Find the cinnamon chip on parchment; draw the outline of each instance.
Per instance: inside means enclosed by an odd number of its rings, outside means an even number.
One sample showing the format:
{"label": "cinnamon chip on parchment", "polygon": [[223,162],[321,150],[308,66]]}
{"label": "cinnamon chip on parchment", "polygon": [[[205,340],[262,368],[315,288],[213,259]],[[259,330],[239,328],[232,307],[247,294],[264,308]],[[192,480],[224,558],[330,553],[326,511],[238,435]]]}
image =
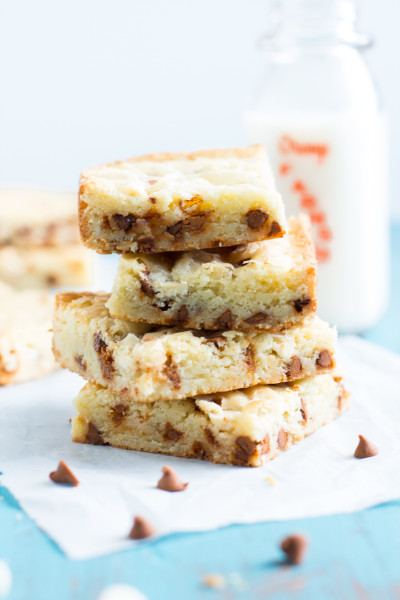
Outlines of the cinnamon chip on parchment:
{"label": "cinnamon chip on parchment", "polygon": [[168,466],[164,466],[162,469],[163,474],[157,484],[157,488],[167,491],[172,492],[182,491],[186,489],[189,483],[184,483],[177,474],[174,469]]}
{"label": "cinnamon chip on parchment", "polygon": [[56,470],[50,473],[49,476],[53,482],[58,483],[70,485],[75,487],[79,485],[79,481],[72,472],[68,466],[65,462],[61,460]]}
{"label": "cinnamon chip on parchment", "polygon": [[359,438],[359,442],[354,454],[355,457],[360,459],[374,456],[378,454],[378,449],[373,443],[368,440],[362,435],[360,433]]}
{"label": "cinnamon chip on parchment", "polygon": [[147,521],[141,516],[135,516],[134,521],[133,527],[129,533],[128,537],[135,540],[144,539],[150,537],[155,533],[155,529],[152,524]]}

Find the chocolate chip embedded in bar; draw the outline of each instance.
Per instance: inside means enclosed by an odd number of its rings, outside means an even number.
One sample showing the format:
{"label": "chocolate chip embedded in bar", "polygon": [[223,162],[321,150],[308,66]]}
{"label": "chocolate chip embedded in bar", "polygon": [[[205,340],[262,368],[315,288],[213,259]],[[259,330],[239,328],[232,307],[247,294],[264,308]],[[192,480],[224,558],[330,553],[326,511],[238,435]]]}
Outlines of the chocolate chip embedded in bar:
{"label": "chocolate chip embedded in bar", "polygon": [[120,214],[116,214],[112,216],[112,218],[117,227],[121,230],[125,232],[127,232],[131,230],[136,220],[136,219],[133,215],[129,214],[128,214],[124,216]]}
{"label": "chocolate chip embedded in bar", "polygon": [[261,210],[250,210],[246,215],[246,219],[249,227],[252,229],[258,229],[263,226],[268,219],[268,214]]}
{"label": "chocolate chip embedded in bar", "polygon": [[[227,248],[159,254],[150,256],[142,254],[128,254],[121,257],[118,271],[108,306],[112,315],[119,318],[172,326],[182,326],[195,329],[220,330],[234,329],[244,331],[262,330],[267,331],[279,331],[301,322],[317,309],[317,284],[316,261],[309,217],[301,216],[289,220],[287,235],[282,238]],[[328,357],[322,354],[319,363],[328,361]]]}
{"label": "chocolate chip embedded in bar", "polygon": [[80,188],[79,215],[82,239],[87,246],[101,253],[120,253],[133,252],[154,253],[229,246],[236,244],[281,237],[285,234],[286,226],[282,200],[275,187],[274,178],[264,149],[261,145],[251,147],[172,154],[154,154],[92,168],[82,173]]}
{"label": "chocolate chip embedded in bar", "polygon": [[323,349],[318,355],[316,362],[317,366],[321,368],[329,368],[332,364],[332,356],[328,349]]}
{"label": "chocolate chip embedded in bar", "polygon": [[[85,386],[74,402],[79,415],[72,419],[72,437],[75,442],[88,443],[88,427],[94,423],[101,427],[103,439],[110,445],[127,449],[160,453],[242,466],[259,466],[291,447],[294,443],[340,415],[349,406],[349,397],[338,380],[328,373],[300,380],[294,384],[286,384],[266,386],[260,385],[247,389],[177,400],[146,403],[127,400],[105,388],[90,383]],[[170,491],[182,490],[186,485],[164,467],[164,475],[159,486]],[[129,403],[129,411],[123,425],[116,423],[113,418],[115,407],[123,401]]]}
{"label": "chocolate chip embedded in bar", "polygon": [[[196,394],[248,387],[261,383],[279,383],[333,369],[336,343],[336,331],[316,317],[311,317],[299,325],[278,333],[260,331],[242,332],[234,330],[214,332],[190,330],[181,328],[161,328],[111,317],[106,305],[109,295],[85,293],[79,294],[61,293],[57,297],[53,328],[55,354],[61,365],[126,397],[145,402],[184,398]],[[325,353],[329,353],[329,367],[322,367],[320,355]]]}
{"label": "chocolate chip embedded in bar", "polygon": [[104,378],[108,380],[112,379],[115,371],[113,358],[112,353],[105,342],[101,338],[100,334],[96,333],[95,332],[93,345],[95,350],[99,356],[100,365],[102,373]]}
{"label": "chocolate chip embedded in bar", "polygon": [[290,360],[287,366],[287,373],[289,378],[292,379],[299,378],[301,375],[302,369],[302,365],[301,360],[298,356],[294,355]]}
{"label": "chocolate chip embedded in bar", "polygon": [[86,435],[86,442],[95,445],[108,445],[107,442],[104,442],[103,438],[97,429],[92,423],[88,423]]}

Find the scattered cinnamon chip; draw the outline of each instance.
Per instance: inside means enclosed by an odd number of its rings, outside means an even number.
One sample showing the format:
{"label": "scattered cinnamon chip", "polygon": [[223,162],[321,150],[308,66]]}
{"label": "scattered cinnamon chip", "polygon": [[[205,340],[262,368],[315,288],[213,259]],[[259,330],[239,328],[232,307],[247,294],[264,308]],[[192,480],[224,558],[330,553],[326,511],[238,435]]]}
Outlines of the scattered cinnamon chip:
{"label": "scattered cinnamon chip", "polygon": [[301,563],[307,546],[307,540],[304,536],[300,535],[292,535],[282,540],[281,544],[281,548],[286,555],[289,561],[293,564],[297,565]]}
{"label": "scattered cinnamon chip", "polygon": [[168,466],[164,466],[162,469],[163,474],[157,484],[157,488],[167,491],[172,492],[182,491],[185,490],[189,483],[184,483],[177,474],[174,469]]}
{"label": "scattered cinnamon chip", "polygon": [[209,587],[222,590],[226,587],[226,581],[224,576],[220,574],[217,573],[213,574],[209,574],[203,577],[203,584],[208,587]]}
{"label": "scattered cinnamon chip", "polygon": [[152,524],[147,521],[141,516],[135,516],[133,526],[130,532],[128,538],[138,540],[147,538],[151,536],[155,533],[155,529]]}
{"label": "scattered cinnamon chip", "polygon": [[360,459],[374,456],[378,454],[378,449],[373,443],[368,440],[362,435],[360,433],[359,438],[359,442],[354,454],[355,457]]}
{"label": "scattered cinnamon chip", "polygon": [[50,472],[49,476],[52,481],[56,483],[67,484],[75,487],[79,485],[79,480],[75,476],[67,465],[64,461],[60,461],[56,471]]}
{"label": "scattered cinnamon chip", "polygon": [[267,481],[270,485],[274,486],[277,485],[277,481],[273,476],[269,475],[265,477],[265,481]]}

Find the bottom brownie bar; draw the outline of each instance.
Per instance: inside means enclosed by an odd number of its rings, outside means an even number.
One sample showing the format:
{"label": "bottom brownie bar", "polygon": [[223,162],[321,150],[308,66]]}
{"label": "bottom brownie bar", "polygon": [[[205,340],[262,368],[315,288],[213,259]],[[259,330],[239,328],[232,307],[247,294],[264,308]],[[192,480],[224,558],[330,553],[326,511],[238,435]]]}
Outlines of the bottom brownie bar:
{"label": "bottom brownie bar", "polygon": [[260,466],[323,425],[339,416],[349,406],[349,395],[344,389],[338,378],[327,373],[285,384],[263,385],[238,391],[215,394],[176,401],[161,401],[150,403],[136,402],[90,382],[82,390],[74,402],[79,414],[72,421],[72,437],[75,442],[109,445],[121,448],[207,460],[212,462],[248,466]]}

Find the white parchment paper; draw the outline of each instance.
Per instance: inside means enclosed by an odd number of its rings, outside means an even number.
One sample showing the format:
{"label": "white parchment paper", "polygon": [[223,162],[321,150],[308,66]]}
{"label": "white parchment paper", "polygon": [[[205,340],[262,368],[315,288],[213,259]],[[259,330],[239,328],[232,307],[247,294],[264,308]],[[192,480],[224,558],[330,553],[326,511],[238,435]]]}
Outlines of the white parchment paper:
{"label": "white parchment paper", "polygon": [[[210,530],[231,524],[290,519],[354,511],[400,497],[400,357],[355,336],[340,339],[338,358],[346,373],[346,384],[353,396],[352,408],[335,422],[323,428],[261,468],[230,467],[203,462],[72,443],[70,439],[69,419],[75,412],[70,403],[84,383],[78,376],[62,370],[38,381],[0,389],[0,482],[8,488],[31,518],[72,558],[85,559],[130,547],[136,543],[126,538],[135,514],[139,514],[153,522],[160,536],[174,532]],[[170,464],[189,485],[184,492],[170,493],[154,488],[165,464]],[[47,477],[61,459],[65,460],[81,482],[77,489],[56,485]],[[361,432],[379,447],[379,456],[357,461],[353,456]],[[276,479],[276,486],[266,482],[267,475]]]}

